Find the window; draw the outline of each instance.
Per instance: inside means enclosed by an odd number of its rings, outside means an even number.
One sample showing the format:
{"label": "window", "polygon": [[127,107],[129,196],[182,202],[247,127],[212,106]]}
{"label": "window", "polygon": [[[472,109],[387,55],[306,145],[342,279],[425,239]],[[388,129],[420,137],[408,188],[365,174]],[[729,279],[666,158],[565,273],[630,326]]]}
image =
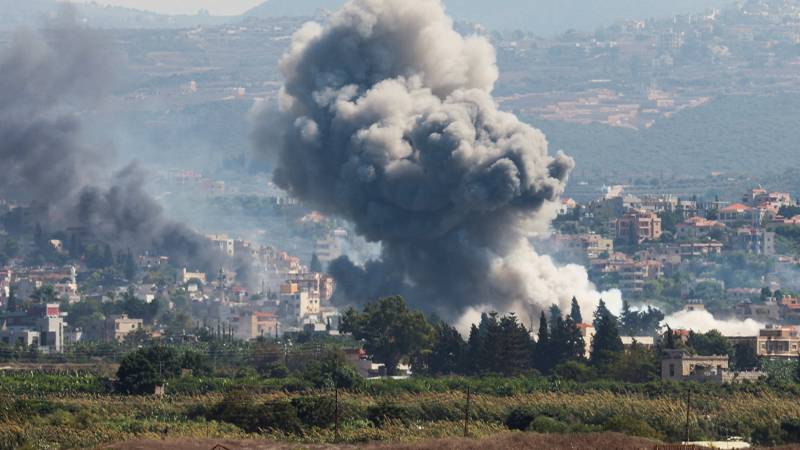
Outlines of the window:
{"label": "window", "polygon": [[674,377],[675,375],[675,368],[674,364],[670,364],[669,367],[669,375],[670,377]]}

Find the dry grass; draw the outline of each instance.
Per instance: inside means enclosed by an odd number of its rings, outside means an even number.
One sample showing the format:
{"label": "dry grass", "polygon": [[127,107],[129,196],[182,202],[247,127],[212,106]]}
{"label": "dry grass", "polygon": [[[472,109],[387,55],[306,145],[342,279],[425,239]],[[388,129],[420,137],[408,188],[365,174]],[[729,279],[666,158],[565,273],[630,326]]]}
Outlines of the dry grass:
{"label": "dry grass", "polygon": [[509,432],[482,439],[453,438],[429,440],[415,443],[399,444],[368,443],[361,445],[314,445],[290,444],[262,441],[245,441],[186,439],[157,441],[134,441],[99,447],[110,450],[210,450],[219,444],[219,449],[246,450],[340,449],[387,450],[460,450],[551,449],[556,450],[579,449],[655,449],[660,443],[652,440],[615,433],[562,434],[545,434]]}

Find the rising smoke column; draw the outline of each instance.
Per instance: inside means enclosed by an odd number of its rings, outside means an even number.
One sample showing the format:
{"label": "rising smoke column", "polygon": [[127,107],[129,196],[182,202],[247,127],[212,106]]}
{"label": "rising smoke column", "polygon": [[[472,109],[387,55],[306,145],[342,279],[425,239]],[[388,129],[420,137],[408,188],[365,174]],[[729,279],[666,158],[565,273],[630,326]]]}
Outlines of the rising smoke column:
{"label": "rising smoke column", "polygon": [[332,262],[330,270],[337,280],[337,301],[359,304],[383,295],[402,294],[413,304],[451,319],[489,308],[529,314],[555,302],[565,306],[574,294],[589,308],[599,299],[582,266],[557,267],[549,257],[536,254],[528,239],[534,233],[546,231],[556,211],[554,206],[575,163],[561,152],[549,156],[545,135],[509,114],[498,110],[490,93],[498,76],[493,47],[482,37],[460,37],[438,0],[353,0],[333,15],[325,26],[310,22],[295,34],[291,47],[280,62],[285,82],[280,95],[280,113],[277,119],[262,110],[255,133],[258,147],[277,152],[276,184],[309,204],[352,222],[360,235],[383,246],[381,258],[358,267],[345,258]]}
{"label": "rising smoke column", "polygon": [[66,9],[46,36],[34,31],[19,31],[8,48],[0,50],[0,160],[2,164],[0,195],[46,207],[49,213],[42,225],[50,229],[78,226],[94,237],[122,249],[161,251],[178,263],[215,273],[223,263],[223,257],[201,236],[188,228],[165,217],[163,207],[144,190],[146,176],[137,165],[131,165],[116,172],[107,180],[113,160],[113,147],[89,145],[82,129],[80,111],[97,107],[112,84],[112,67],[117,60],[102,35],[94,31],[76,26],[70,9]]}

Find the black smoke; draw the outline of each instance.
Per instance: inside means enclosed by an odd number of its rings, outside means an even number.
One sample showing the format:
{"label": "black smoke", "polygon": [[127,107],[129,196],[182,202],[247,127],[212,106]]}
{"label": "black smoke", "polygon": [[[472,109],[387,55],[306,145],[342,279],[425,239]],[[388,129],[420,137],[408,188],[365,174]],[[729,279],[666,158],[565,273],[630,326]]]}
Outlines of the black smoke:
{"label": "black smoke", "polygon": [[19,31],[8,48],[0,51],[0,158],[2,165],[0,180],[0,195],[17,201],[33,203],[48,210],[44,226],[51,230],[71,228],[80,230],[82,235],[108,243],[119,249],[146,250],[169,256],[176,263],[215,274],[226,261],[221,254],[203,237],[184,225],[168,220],[160,204],[145,190],[146,176],[138,165],[133,164],[111,174],[114,157],[113,145],[90,145],[82,129],[82,112],[99,107],[113,85],[114,66],[119,60],[101,33],[75,25],[68,14],[50,24],[54,27],[43,32]]}
{"label": "black smoke", "polygon": [[551,302],[565,305],[574,294],[589,304],[598,300],[584,269],[576,266],[557,267],[549,257],[536,254],[528,236],[547,229],[574,162],[561,152],[550,156],[544,134],[497,108],[490,93],[498,74],[493,47],[483,38],[457,35],[439,0],[353,0],[334,14],[326,25],[308,24],[295,34],[291,47],[280,63],[285,80],[280,99],[280,114],[276,119],[263,109],[255,133],[257,146],[278,156],[274,179],[282,187],[310,205],[351,221],[360,235],[383,246],[381,258],[358,267],[346,258],[333,262],[329,271],[337,278],[337,301],[358,304],[382,295],[404,294],[412,304],[451,318],[490,307],[527,313]]}

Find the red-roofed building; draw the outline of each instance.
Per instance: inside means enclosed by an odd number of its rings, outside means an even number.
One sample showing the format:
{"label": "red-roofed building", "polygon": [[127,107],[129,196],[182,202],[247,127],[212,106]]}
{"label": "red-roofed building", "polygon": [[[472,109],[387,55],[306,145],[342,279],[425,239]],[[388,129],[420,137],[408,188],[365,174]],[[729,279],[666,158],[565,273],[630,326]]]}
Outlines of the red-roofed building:
{"label": "red-roofed building", "polygon": [[723,208],[718,211],[719,216],[719,220],[727,225],[744,222],[750,223],[753,220],[754,208],[748,206],[740,203],[735,203]]}

